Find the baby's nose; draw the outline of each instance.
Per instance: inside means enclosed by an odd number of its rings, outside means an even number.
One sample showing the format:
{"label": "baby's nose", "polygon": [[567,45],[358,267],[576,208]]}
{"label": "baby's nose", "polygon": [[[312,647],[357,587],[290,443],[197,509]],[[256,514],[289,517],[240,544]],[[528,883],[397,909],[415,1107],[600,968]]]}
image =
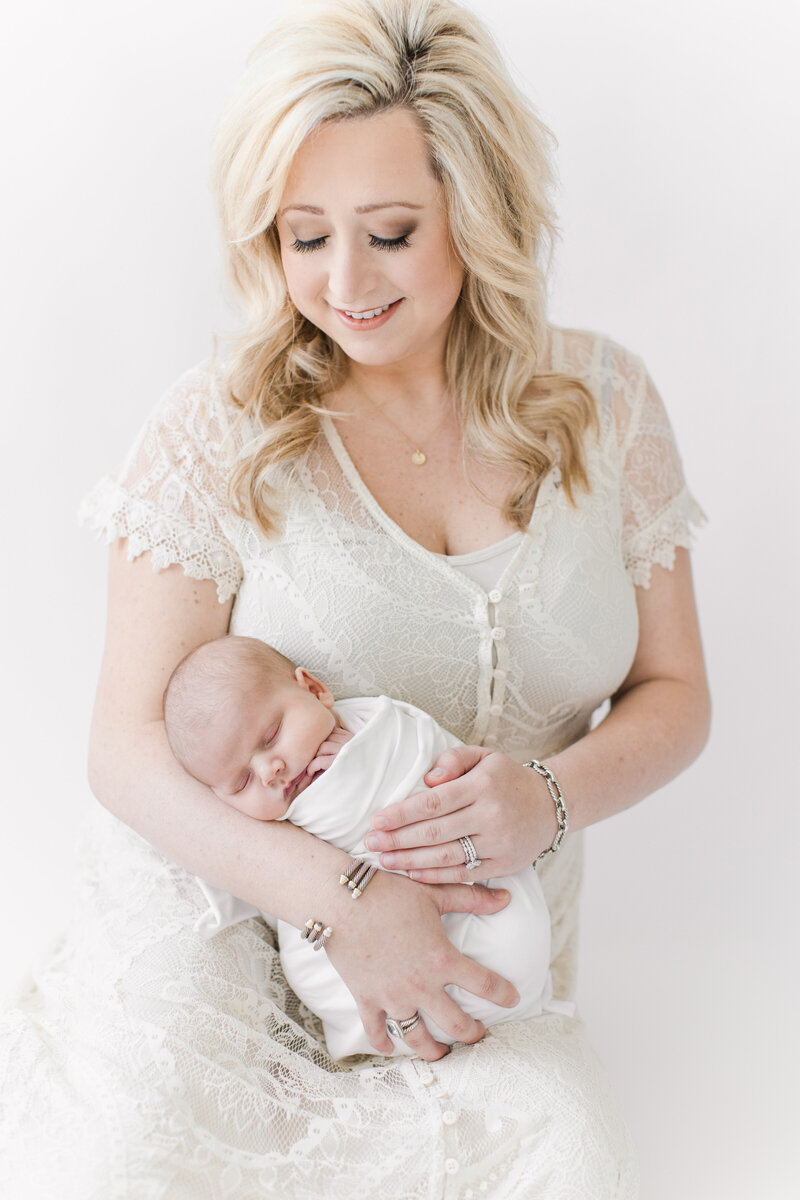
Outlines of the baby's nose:
{"label": "baby's nose", "polygon": [[268,786],[285,768],[284,762],[277,757],[264,755],[259,755],[253,762],[253,768],[257,777],[263,786]]}

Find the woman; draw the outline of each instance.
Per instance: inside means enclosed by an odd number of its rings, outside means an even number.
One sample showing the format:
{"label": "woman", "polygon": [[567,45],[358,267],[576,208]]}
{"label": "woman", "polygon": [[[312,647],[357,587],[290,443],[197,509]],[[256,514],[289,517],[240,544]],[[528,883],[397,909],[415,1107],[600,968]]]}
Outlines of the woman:
{"label": "woman", "polygon": [[[639,361],[602,337],[549,329],[544,315],[542,267],[551,231],[545,132],[513,87],[483,30],[457,6],[435,0],[350,0],[296,16],[262,45],[220,128],[214,171],[230,270],[249,323],[228,361],[189,371],[155,411],[118,482],[106,481],[87,506],[112,543],[108,636],[91,747],[92,788],[116,819],[98,818],[88,852],[85,903],[62,955],[16,1018],[13,1064],[39,1080],[36,1132],[22,1114],[10,1141],[27,1186],[47,1188],[58,1151],[59,1195],[94,1196],[341,1196],[358,1189],[388,1196],[633,1196],[631,1149],[577,1019],[561,1016],[500,1025],[486,1038],[443,989],[453,983],[513,1005],[513,987],[449,947],[438,919],[445,910],[497,910],[506,898],[462,884],[511,874],[549,850],[564,820],[543,775],[522,763],[544,759],[565,797],[571,833],[539,869],[552,914],[555,994],[572,994],[581,828],[630,805],[670,779],[702,748],[708,705],[688,564],[688,522],[695,516],[662,407]],[[433,792],[402,804],[375,846],[413,879],[380,874],[355,906],[337,885],[346,855],[288,825],[260,825],[223,806],[179,770],[163,738],[161,694],[172,667],[190,648],[228,630],[264,638],[326,679],[338,696],[387,692],[427,709],[471,747],[442,757]],[[248,922],[205,942],[193,930],[203,906],[194,873],[301,928],[313,916],[335,928],[326,950],[354,994],[376,1054],[392,1050],[385,1023],[424,1011],[466,1045],[445,1055],[420,1022],[405,1035],[419,1059],[332,1064],[315,1021],[289,994],[263,924]],[[611,714],[590,733],[590,714],[611,695]],[[465,837],[481,863],[466,873]]]}

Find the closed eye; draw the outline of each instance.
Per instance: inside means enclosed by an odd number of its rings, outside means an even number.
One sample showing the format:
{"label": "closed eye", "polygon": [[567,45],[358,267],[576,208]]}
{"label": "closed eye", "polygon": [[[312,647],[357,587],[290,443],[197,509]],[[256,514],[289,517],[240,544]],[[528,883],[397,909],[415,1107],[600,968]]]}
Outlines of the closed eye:
{"label": "closed eye", "polygon": [[[369,247],[391,251],[396,251],[410,246],[409,235],[405,234],[393,239],[380,238],[376,235],[369,235]],[[304,241],[296,237],[290,247],[297,253],[307,253],[322,248],[327,240],[327,235]]]}
{"label": "closed eye", "polygon": [[251,778],[251,774],[248,770],[231,794],[235,795],[241,792],[245,789]]}
{"label": "closed eye", "polygon": [[299,253],[306,253],[321,248],[327,239],[325,236],[305,241],[296,238],[292,244],[292,249]]}
{"label": "closed eye", "polygon": [[370,246],[377,248],[391,251],[395,251],[409,246],[408,234],[404,234],[397,238],[393,239],[386,239],[380,238],[374,235],[370,235]]}

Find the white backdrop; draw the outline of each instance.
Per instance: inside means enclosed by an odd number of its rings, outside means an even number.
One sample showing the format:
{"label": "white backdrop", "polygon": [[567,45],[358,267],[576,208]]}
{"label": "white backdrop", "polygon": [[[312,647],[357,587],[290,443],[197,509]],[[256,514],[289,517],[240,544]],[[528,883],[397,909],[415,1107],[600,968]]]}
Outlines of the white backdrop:
{"label": "white backdrop", "polygon": [[[645,1200],[783,1200],[796,1195],[797,1162],[789,1162],[797,1121],[795,994],[797,820],[795,772],[798,581],[794,464],[798,243],[797,101],[792,87],[798,10],[779,0],[548,1],[475,0],[560,143],[562,241],[554,276],[552,314],[558,323],[603,330],[644,356],[672,414],[690,481],[711,519],[696,548],[695,571],[715,703],[713,739],[700,762],[659,795],[589,834],[580,1000],[596,1046],[614,1079],[641,1151]],[[0,230],[3,246],[3,642],[2,772],[7,804],[0,873],[5,996],[57,934],[68,906],[76,829],[91,800],[84,780],[87,731],[103,636],[106,551],[74,522],[78,499],[122,454],[156,397],[181,371],[210,352],[212,332],[234,327],[223,299],[207,173],[209,135],[223,98],[273,11],[272,0],[140,0],[136,5],[38,0],[6,17],[0,81],[6,137]]]}

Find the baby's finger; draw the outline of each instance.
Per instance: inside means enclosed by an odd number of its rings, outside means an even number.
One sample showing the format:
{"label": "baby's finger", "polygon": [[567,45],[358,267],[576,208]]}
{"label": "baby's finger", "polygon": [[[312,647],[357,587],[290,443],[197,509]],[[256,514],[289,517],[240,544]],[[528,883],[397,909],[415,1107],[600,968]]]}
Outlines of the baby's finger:
{"label": "baby's finger", "polygon": [[324,747],[323,747],[307,768],[306,773],[310,776],[328,769],[334,761],[336,756],[336,752],[323,753]]}

